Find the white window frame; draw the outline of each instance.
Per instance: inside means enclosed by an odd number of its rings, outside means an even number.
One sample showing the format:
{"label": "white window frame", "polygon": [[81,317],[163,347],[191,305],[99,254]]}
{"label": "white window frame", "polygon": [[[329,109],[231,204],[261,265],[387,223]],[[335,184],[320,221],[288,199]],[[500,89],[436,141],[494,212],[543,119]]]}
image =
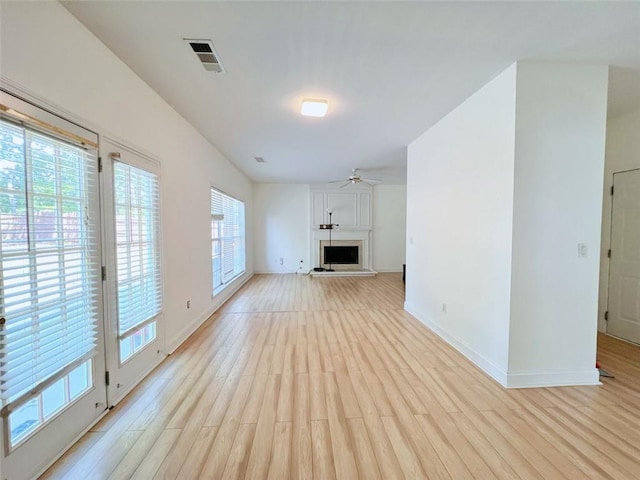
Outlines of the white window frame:
{"label": "white window frame", "polygon": [[[221,292],[236,279],[246,272],[246,206],[245,202],[226,193],[218,188],[211,186],[210,190],[211,210],[211,252],[212,282],[212,296],[214,297]],[[238,234],[232,235],[225,234],[224,221],[224,211],[214,211],[214,195],[220,195],[223,201],[231,201],[240,207],[241,220],[234,223],[239,230]],[[224,272],[225,256],[229,254],[229,247],[225,248],[225,243],[232,244],[234,268],[232,272]],[[219,255],[220,275],[220,281],[218,284],[215,264],[217,256]],[[237,262],[235,255],[240,254],[241,262]],[[214,231],[218,232],[218,237],[214,236]],[[220,253],[217,255],[216,250]]]}

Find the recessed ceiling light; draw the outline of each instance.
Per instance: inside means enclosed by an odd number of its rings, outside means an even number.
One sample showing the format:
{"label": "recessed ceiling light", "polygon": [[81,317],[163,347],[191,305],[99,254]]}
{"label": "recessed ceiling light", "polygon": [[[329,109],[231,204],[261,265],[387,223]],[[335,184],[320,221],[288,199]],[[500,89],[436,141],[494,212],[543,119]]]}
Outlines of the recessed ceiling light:
{"label": "recessed ceiling light", "polygon": [[326,115],[328,108],[328,104],[327,100],[319,99],[304,99],[302,103],[301,110],[301,114],[305,116],[322,117]]}

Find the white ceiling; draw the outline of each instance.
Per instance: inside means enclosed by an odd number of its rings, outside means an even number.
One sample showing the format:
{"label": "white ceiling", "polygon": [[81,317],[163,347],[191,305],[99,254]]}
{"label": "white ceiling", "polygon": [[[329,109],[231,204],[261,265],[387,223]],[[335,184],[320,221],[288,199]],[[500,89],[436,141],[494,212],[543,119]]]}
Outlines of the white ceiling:
{"label": "white ceiling", "polygon": [[[363,176],[381,179],[388,183],[403,183],[406,179],[406,146],[511,63],[518,60],[552,60],[591,61],[617,66],[611,76],[609,115],[616,115],[640,106],[640,3],[606,2],[315,2],[113,1],[66,1],[63,5],[197,129],[255,182],[318,183],[348,176],[353,167],[363,168]],[[206,72],[184,41],[184,37],[212,39],[228,74]],[[298,112],[303,97],[327,98],[330,112],[324,119],[301,117]],[[263,156],[267,163],[256,163],[254,156]]]}

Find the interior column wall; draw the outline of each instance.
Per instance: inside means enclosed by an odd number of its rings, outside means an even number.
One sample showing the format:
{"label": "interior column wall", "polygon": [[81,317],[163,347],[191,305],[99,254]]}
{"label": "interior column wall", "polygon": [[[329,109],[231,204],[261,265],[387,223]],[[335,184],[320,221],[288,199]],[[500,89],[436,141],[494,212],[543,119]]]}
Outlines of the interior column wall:
{"label": "interior column wall", "polygon": [[509,335],[509,316],[511,272],[512,213],[516,90],[516,69],[515,65],[496,77],[429,130],[409,145],[407,183],[407,271],[405,308],[500,382],[506,383]]}
{"label": "interior column wall", "polygon": [[[598,382],[598,373],[595,368],[598,285],[607,98],[608,70],[606,66],[551,62],[524,62],[518,64],[513,217],[513,239],[508,386],[528,386],[566,384],[592,384]],[[579,244],[586,245],[586,256],[579,256]]]}
{"label": "interior column wall", "polygon": [[[595,367],[597,307],[607,89],[607,68],[603,66],[549,62],[522,62],[507,69],[409,146],[407,213],[407,271],[406,308],[507,387],[598,383],[598,373]],[[586,244],[587,256],[578,256],[578,244]]]}

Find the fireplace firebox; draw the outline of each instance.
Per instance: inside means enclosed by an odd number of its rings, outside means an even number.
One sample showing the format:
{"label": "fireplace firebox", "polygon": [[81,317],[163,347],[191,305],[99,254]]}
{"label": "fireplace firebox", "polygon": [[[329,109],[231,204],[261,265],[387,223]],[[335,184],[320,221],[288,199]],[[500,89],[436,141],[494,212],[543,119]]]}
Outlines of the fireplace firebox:
{"label": "fireplace firebox", "polygon": [[349,265],[355,265],[359,264],[359,250],[358,246],[324,246],[324,264]]}
{"label": "fireplace firebox", "polygon": [[324,239],[319,239],[317,246],[318,258],[318,266],[328,270],[332,270],[345,272],[362,271],[366,260],[367,251],[362,240],[352,239],[341,239],[329,241]]}

